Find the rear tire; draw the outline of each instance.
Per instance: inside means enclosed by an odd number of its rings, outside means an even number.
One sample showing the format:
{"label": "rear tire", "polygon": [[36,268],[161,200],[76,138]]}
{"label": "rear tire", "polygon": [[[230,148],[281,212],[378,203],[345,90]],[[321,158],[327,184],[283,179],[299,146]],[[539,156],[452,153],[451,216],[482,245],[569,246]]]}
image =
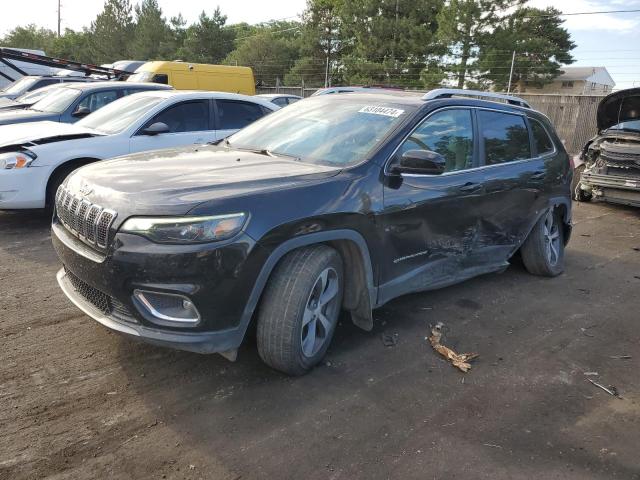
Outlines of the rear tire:
{"label": "rear tire", "polygon": [[585,164],[583,164],[575,168],[573,178],[571,186],[572,196],[573,199],[579,202],[586,202],[590,201],[592,197],[591,193],[581,189],[580,186],[581,178],[585,168]]}
{"label": "rear tire", "polygon": [[276,267],[269,280],[262,298],[258,317],[257,334],[257,345],[260,356],[265,363],[275,369],[290,375],[303,375],[322,360],[330,344],[337,322],[342,302],[343,288],[343,270],[341,258],[335,250],[325,245],[316,245],[295,250],[284,257]]}
{"label": "rear tire", "polygon": [[532,230],[521,248],[522,259],[526,269],[530,273],[536,275],[552,277],[559,275],[564,271],[564,233],[562,220],[557,209],[551,207],[538,221]]}

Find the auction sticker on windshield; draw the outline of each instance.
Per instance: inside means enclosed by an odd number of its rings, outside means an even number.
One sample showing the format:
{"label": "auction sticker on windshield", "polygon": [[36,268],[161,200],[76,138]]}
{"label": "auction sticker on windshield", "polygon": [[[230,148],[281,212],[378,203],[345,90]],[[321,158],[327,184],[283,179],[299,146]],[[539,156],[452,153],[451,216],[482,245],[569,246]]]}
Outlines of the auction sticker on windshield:
{"label": "auction sticker on windshield", "polygon": [[396,118],[403,114],[405,110],[388,107],[376,106],[366,106],[359,110],[360,113],[366,113],[387,116],[391,117]]}

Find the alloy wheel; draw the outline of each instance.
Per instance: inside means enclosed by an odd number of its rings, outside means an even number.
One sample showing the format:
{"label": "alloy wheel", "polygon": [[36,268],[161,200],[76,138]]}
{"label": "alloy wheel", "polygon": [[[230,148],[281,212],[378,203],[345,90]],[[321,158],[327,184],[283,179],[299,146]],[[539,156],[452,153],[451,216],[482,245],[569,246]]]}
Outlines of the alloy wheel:
{"label": "alloy wheel", "polygon": [[307,357],[312,357],[320,350],[329,336],[333,325],[336,320],[336,316],[338,309],[339,278],[337,272],[332,268],[327,268],[320,273],[311,290],[303,315],[302,321],[301,336],[302,352]]}
{"label": "alloy wheel", "polygon": [[544,234],[545,250],[546,256],[548,261],[551,266],[555,266],[559,262],[560,248],[560,235],[559,226],[556,215],[555,216],[553,210],[550,210],[547,214],[544,222],[543,233]]}

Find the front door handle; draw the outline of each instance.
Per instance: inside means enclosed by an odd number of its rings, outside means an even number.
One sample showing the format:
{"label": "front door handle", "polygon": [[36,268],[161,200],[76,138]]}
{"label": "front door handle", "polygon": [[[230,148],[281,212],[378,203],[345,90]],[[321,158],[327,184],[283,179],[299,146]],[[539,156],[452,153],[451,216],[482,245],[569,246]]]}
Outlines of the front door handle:
{"label": "front door handle", "polygon": [[546,176],[546,172],[544,171],[536,171],[529,177],[533,180],[543,180]]}
{"label": "front door handle", "polygon": [[482,188],[482,184],[478,183],[468,182],[458,188],[460,191],[469,193],[470,192],[474,192],[479,190]]}

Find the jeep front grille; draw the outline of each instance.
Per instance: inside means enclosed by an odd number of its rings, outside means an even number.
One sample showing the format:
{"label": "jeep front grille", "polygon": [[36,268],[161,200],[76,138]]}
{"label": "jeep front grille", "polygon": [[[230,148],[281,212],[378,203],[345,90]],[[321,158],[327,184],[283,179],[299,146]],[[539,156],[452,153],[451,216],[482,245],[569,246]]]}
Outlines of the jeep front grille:
{"label": "jeep front grille", "polygon": [[81,197],[74,195],[68,190],[61,186],[56,193],[56,208],[57,216],[60,221],[68,230],[82,241],[91,245],[95,245],[102,249],[106,249],[109,243],[110,231],[112,225],[117,215],[116,212],[91,203]]}

